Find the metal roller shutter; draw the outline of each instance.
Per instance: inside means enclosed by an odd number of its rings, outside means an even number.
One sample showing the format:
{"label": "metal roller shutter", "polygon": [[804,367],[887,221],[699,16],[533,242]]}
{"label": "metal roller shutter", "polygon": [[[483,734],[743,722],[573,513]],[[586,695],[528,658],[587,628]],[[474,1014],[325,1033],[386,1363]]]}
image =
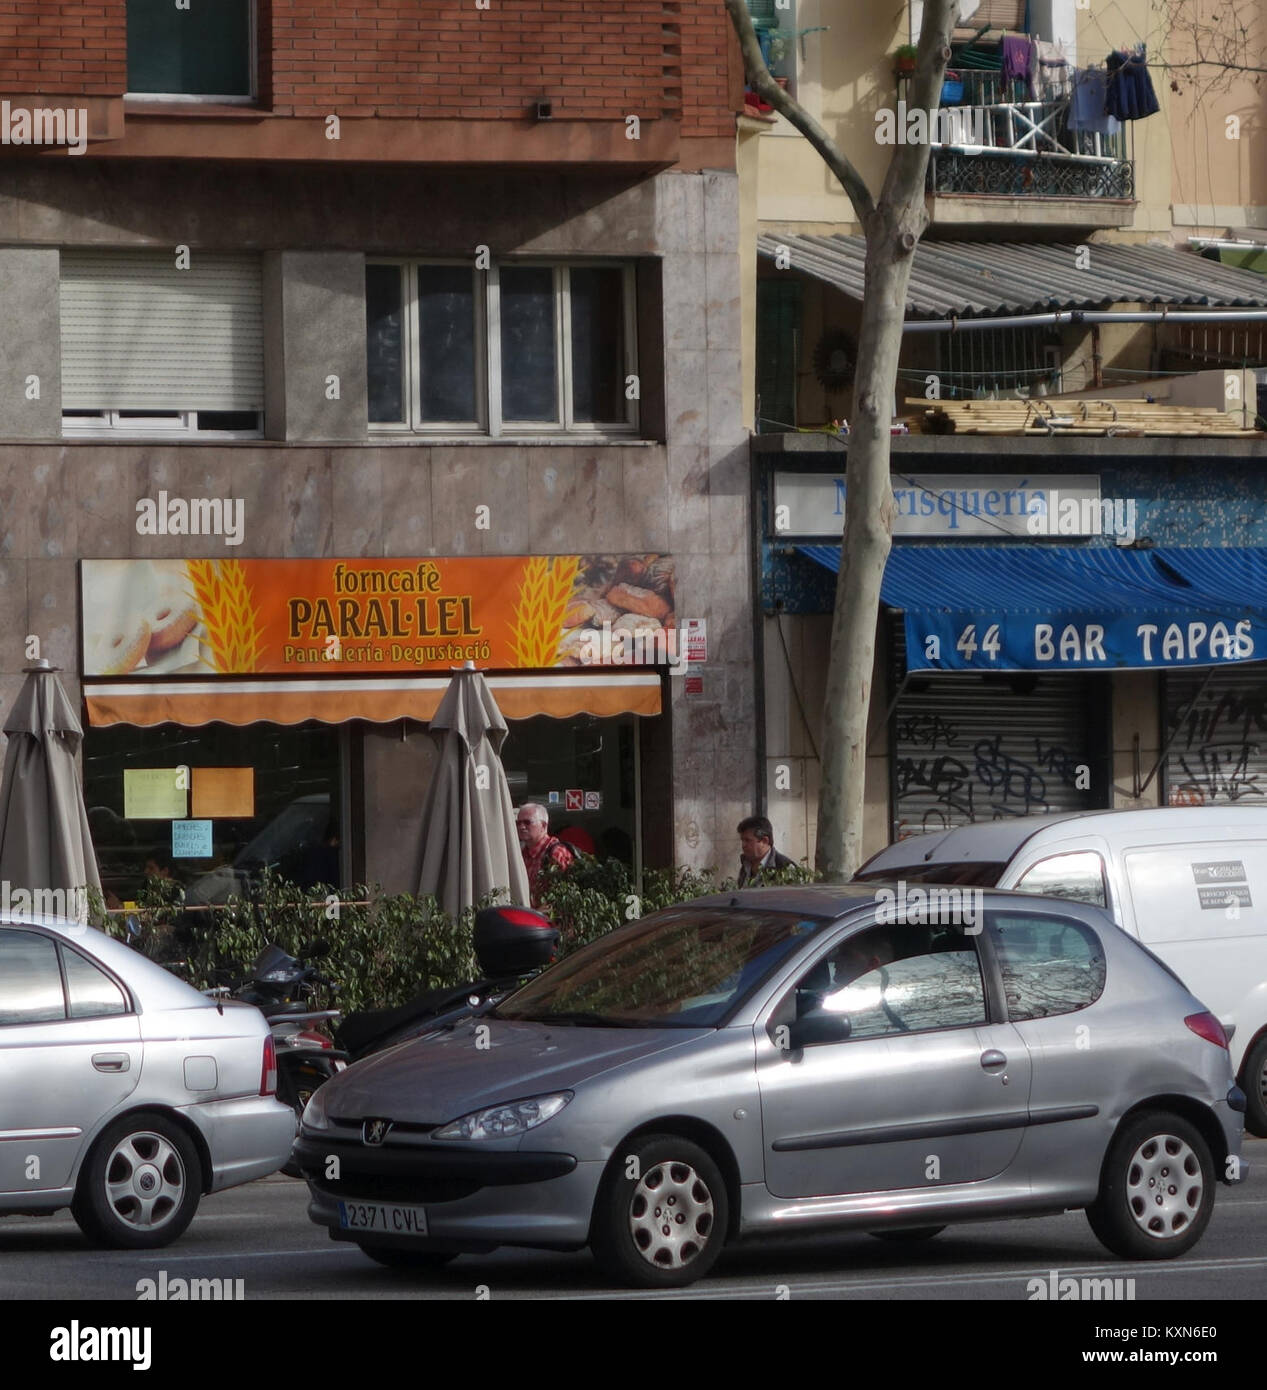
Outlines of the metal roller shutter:
{"label": "metal roller shutter", "polygon": [[60,293],[63,409],[258,411],[263,409],[263,334],[260,260],[258,256],[193,252],[189,270],[177,269],[172,250],[149,252],[68,251],[62,253]]}
{"label": "metal roller shutter", "polygon": [[[1100,771],[1104,760],[1091,709],[1092,682],[1103,678],[1068,673],[1031,676],[1014,681],[969,673],[948,673],[920,679],[919,686],[900,695],[892,718],[894,838],[984,820],[1107,805],[1107,781]],[[1080,764],[1092,773],[1079,779]]]}
{"label": "metal roller shutter", "polygon": [[1167,673],[1165,680],[1166,734],[1169,744],[1165,765],[1165,794],[1168,804],[1267,804],[1267,663],[1255,662],[1217,669],[1194,704],[1208,672],[1201,670]]}

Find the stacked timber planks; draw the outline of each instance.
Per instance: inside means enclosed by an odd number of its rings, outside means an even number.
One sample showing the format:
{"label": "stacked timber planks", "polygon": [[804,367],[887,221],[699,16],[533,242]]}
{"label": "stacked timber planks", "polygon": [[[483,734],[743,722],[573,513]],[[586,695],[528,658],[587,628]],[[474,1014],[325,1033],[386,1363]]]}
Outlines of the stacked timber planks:
{"label": "stacked timber planks", "polygon": [[1243,415],[1223,412],[1213,407],[1184,407],[1143,400],[1034,398],[1030,399],[943,401],[909,400],[907,422],[912,432],[931,434],[1017,435],[1036,434],[1087,435],[1136,437],[1192,436],[1197,437],[1263,437],[1263,432],[1243,427]]}

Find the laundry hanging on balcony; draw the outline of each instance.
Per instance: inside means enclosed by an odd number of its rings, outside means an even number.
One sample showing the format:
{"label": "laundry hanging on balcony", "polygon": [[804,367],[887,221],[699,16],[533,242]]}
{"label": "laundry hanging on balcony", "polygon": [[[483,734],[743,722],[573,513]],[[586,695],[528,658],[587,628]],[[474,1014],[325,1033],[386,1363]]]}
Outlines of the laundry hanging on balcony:
{"label": "laundry hanging on balcony", "polygon": [[1106,97],[1106,110],[1123,121],[1141,119],[1158,112],[1160,108],[1146,62],[1146,47],[1141,44],[1131,51],[1119,50],[1109,54],[1106,63],[1108,74]]}
{"label": "laundry hanging on balcony", "polygon": [[1051,42],[1035,39],[1035,50],[1038,96],[1040,100],[1058,99],[1069,95],[1071,68],[1062,43],[1059,39]]}
{"label": "laundry hanging on balcony", "polygon": [[1106,110],[1108,74],[1104,68],[1090,67],[1076,70],[1073,75],[1073,89],[1067,121],[1069,131],[1115,135],[1120,129],[1120,122]]}
{"label": "laundry hanging on balcony", "polygon": [[1034,87],[1035,51],[1033,41],[1026,35],[1005,35],[1002,40],[1002,75],[1005,82],[1016,81],[1025,83],[1025,97],[1032,101],[1035,97]]}

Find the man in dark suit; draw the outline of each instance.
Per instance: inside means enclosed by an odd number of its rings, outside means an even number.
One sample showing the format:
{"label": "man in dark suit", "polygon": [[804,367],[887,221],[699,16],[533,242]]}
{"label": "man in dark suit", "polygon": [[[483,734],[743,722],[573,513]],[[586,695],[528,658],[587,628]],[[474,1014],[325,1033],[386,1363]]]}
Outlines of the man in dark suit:
{"label": "man in dark suit", "polygon": [[777,851],[773,844],[773,827],[766,817],[753,816],[745,819],[738,825],[741,847],[741,863],[738,881],[738,888],[760,886],[765,871],[793,867],[794,861]]}

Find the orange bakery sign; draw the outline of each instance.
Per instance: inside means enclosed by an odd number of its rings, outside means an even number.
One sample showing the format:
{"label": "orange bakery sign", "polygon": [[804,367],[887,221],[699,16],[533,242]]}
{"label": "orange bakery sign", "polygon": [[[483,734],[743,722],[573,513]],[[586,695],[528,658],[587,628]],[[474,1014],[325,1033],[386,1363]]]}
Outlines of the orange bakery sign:
{"label": "orange bakery sign", "polygon": [[84,676],[223,675],[444,670],[467,661],[491,669],[531,669],[630,662],[630,654],[676,648],[659,640],[675,628],[674,570],[671,558],[663,555],[571,555],[543,557],[437,557],[406,559],[83,560],[81,567]]}

